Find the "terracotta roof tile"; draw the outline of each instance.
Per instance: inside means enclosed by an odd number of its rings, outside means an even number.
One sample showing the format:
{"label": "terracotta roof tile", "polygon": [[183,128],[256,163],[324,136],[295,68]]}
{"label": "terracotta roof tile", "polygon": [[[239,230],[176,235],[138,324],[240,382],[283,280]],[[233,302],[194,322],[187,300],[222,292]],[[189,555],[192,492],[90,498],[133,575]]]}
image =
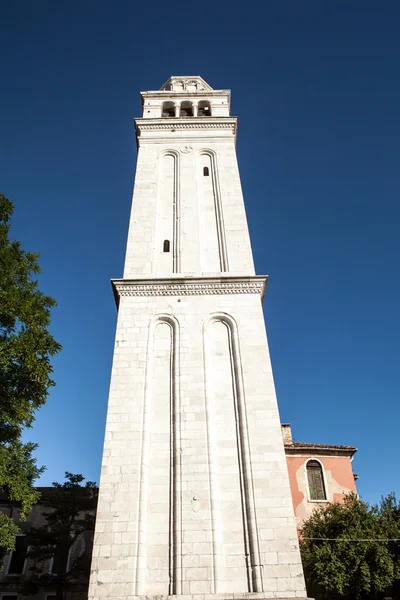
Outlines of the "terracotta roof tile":
{"label": "terracotta roof tile", "polygon": [[296,449],[296,448],[312,449],[341,450],[355,453],[358,449],[352,446],[342,445],[338,445],[320,444],[300,442],[294,442],[290,443],[284,443],[285,448],[291,448]]}
{"label": "terracotta roof tile", "polygon": [[330,444],[310,444],[307,442],[292,442],[291,444],[284,442],[285,449],[287,453],[292,454],[296,453],[296,451],[301,452],[310,452],[314,451],[315,453],[322,454],[324,451],[331,455],[334,454],[346,454],[352,456],[357,452],[357,448],[353,446],[337,446]]}

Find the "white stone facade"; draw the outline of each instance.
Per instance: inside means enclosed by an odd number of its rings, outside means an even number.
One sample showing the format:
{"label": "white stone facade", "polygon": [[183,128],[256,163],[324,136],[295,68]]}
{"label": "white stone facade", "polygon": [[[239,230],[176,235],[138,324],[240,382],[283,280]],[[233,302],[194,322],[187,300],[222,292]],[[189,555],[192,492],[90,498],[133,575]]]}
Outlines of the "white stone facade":
{"label": "white stone facade", "polygon": [[143,93],[143,118],[136,120],[139,151],[124,273],[124,278],[113,282],[119,310],[109,401],[89,597],[93,600],[176,595],[182,600],[218,598],[302,598],[306,596],[262,309],[266,278],[255,276],[235,149],[237,119],[229,116],[230,91],[212,90],[200,77],[172,78],[159,91]]}

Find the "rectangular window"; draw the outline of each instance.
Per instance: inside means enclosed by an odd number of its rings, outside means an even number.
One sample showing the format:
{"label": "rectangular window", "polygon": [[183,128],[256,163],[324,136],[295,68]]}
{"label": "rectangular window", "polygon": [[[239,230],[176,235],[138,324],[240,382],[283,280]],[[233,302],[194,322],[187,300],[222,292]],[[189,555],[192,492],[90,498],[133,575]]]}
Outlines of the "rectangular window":
{"label": "rectangular window", "polygon": [[15,550],[11,554],[9,561],[7,570],[7,574],[12,575],[19,575],[23,573],[26,558],[27,550],[26,540],[25,535],[16,535],[16,541]]}
{"label": "rectangular window", "polygon": [[1,596],[1,600],[16,600],[18,599],[18,595],[16,594],[5,594]]}
{"label": "rectangular window", "polygon": [[50,573],[55,574],[67,572],[69,567],[69,562],[70,550],[63,547],[57,547],[51,562]]}

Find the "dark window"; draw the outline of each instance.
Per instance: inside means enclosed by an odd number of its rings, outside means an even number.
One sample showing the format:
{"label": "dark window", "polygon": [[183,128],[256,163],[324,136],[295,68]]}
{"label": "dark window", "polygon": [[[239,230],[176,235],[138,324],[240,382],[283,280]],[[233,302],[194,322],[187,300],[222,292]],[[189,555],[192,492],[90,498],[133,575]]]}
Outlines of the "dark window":
{"label": "dark window", "polygon": [[163,247],[163,252],[170,252],[170,241],[168,240],[164,240]]}
{"label": "dark window", "polygon": [[56,600],[57,596],[54,594],[50,594],[46,595],[46,600]]}
{"label": "dark window", "polygon": [[67,571],[69,554],[69,549],[64,547],[57,547],[54,554],[51,567],[51,573],[54,574],[63,573]]}
{"label": "dark window", "polygon": [[173,102],[167,101],[169,102],[164,102],[162,106],[162,117],[175,117],[175,106]]}
{"label": "dark window", "polygon": [[193,106],[191,102],[187,101],[181,103],[180,116],[183,117],[193,117]]}
{"label": "dark window", "polygon": [[204,167],[203,170],[203,175],[205,176],[209,176],[209,169],[208,167]]}
{"label": "dark window", "polygon": [[207,101],[200,101],[198,105],[198,115],[199,117],[204,116],[211,116],[211,106],[209,102]]}
{"label": "dark window", "polygon": [[314,501],[317,500],[326,500],[326,493],[323,476],[322,467],[318,461],[314,460],[309,460],[307,463],[307,474],[309,489],[310,496],[310,500]]}
{"label": "dark window", "polygon": [[1,596],[1,600],[17,600],[18,596],[19,595],[8,595],[6,594]]}
{"label": "dark window", "polygon": [[16,535],[16,544],[15,549],[12,553],[8,569],[8,574],[22,574],[26,557],[27,550],[26,541],[25,535]]}

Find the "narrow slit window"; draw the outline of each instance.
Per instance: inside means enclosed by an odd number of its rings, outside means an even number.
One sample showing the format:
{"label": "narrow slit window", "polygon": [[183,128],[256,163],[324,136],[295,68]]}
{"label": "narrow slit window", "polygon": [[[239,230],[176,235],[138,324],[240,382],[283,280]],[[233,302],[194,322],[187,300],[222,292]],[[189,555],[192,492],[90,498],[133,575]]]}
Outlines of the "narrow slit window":
{"label": "narrow slit window", "polygon": [[205,176],[209,176],[209,167],[204,167],[203,170],[203,175]]}
{"label": "narrow slit window", "polygon": [[320,463],[316,460],[309,460],[307,463],[307,476],[309,489],[310,499],[312,501],[322,501],[326,500],[326,492],[324,482],[322,467]]}
{"label": "narrow slit window", "polygon": [[163,252],[170,252],[170,241],[168,240],[164,240],[163,247]]}

